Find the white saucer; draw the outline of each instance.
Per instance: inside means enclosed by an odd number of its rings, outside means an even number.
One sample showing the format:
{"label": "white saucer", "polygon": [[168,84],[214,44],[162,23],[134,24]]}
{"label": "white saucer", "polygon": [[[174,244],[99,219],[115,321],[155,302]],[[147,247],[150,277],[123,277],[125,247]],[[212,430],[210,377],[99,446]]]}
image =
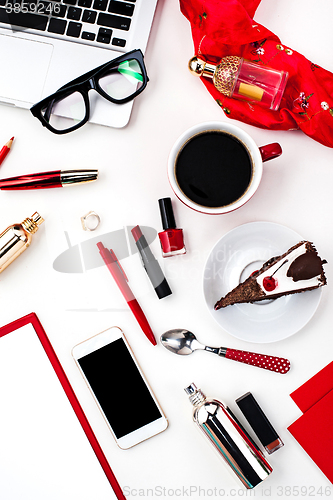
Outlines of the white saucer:
{"label": "white saucer", "polygon": [[304,239],[294,231],[282,225],[266,222],[254,222],[239,226],[224,235],[214,246],[207,260],[204,271],[203,283],[205,299],[209,310],[214,318],[223,329],[233,336],[245,341],[259,343],[268,343],[284,339],[294,334],[306,325],[314,314],[320,302],[322,289],[315,290],[251,304],[237,304],[215,311],[214,306],[219,299],[243,281],[254,271],[258,269],[270,258],[282,254],[295,244]]}

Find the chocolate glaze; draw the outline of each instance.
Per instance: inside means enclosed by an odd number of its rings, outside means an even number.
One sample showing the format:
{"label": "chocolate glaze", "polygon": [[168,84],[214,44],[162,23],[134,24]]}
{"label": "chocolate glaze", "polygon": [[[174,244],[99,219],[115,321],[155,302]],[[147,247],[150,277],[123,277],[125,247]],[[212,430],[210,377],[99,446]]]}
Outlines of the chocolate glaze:
{"label": "chocolate glaze", "polygon": [[320,276],[322,272],[322,262],[319,256],[315,252],[311,251],[307,251],[306,253],[301,255],[294,260],[290,266],[287,272],[287,276],[292,278],[294,282],[302,280],[307,280],[312,278],[316,276]]}
{"label": "chocolate glaze", "polygon": [[303,240],[292,247],[281,256],[273,257],[263,264],[262,268],[252,273],[250,277],[240,284],[226,295],[216,302],[214,309],[217,310],[236,303],[249,302],[251,303],[267,299],[267,295],[257,283],[256,278],[274,265],[277,261],[285,259],[294,250],[305,243],[306,245],[306,253],[295,259],[288,269],[287,276],[291,277],[294,281],[305,280],[318,276],[318,283],[313,286],[294,290],[284,291],[280,293],[270,294],[269,298],[278,298],[287,295],[313,290],[327,284],[327,282],[322,265],[328,261],[320,259],[315,248],[311,242]]}

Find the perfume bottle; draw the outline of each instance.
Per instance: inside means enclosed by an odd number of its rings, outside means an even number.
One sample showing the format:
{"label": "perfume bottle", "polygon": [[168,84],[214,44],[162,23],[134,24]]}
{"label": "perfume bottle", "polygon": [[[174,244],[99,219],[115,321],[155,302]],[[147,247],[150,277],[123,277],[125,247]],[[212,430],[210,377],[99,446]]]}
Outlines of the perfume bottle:
{"label": "perfume bottle", "polygon": [[222,58],[219,64],[215,64],[207,61],[201,56],[199,57],[193,57],[189,62],[189,68],[192,74],[213,79],[214,86],[225,96],[258,103],[262,106],[275,111],[279,108],[288,77],[288,72],[278,70],[249,61],[237,56],[227,56]]}
{"label": "perfume bottle", "polygon": [[36,212],[29,218],[27,218],[20,224],[13,224],[3,231],[0,235],[0,273],[20,255],[30,244],[32,239],[32,235],[38,230],[38,226],[45,220]]}
{"label": "perfume bottle", "polygon": [[226,463],[236,475],[244,486],[248,489],[254,488],[270,475],[273,470],[263,455],[247,434],[243,427],[241,427],[228,407],[217,400],[213,399],[207,399],[205,395],[192,383],[185,391],[194,407],[193,414],[193,420],[212,444]]}
{"label": "perfume bottle", "polygon": [[176,227],[176,224],[170,197],[169,198],[158,199],[160,209],[163,231],[163,232],[158,233],[161,245],[162,251],[162,256],[165,257],[184,254],[186,253],[186,249],[184,243],[183,230]]}

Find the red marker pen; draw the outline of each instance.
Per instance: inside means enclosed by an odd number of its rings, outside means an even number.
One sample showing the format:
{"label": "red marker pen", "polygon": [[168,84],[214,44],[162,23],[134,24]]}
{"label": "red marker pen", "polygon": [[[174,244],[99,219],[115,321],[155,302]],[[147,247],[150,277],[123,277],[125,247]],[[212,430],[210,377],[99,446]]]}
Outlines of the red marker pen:
{"label": "red marker pen", "polygon": [[141,308],[127,283],[128,280],[125,273],[112,249],[108,250],[100,241],[97,244],[100,254],[118,286],[135,317],[146,336],[153,345],[156,345],[156,340],[149,324]]}

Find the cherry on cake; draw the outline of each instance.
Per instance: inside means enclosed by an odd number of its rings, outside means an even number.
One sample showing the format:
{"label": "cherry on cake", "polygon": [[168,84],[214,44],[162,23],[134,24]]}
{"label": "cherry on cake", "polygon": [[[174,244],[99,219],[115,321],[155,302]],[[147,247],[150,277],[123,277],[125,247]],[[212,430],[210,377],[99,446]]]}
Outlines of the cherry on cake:
{"label": "cherry on cake", "polygon": [[312,243],[308,241],[301,241],[292,247],[281,256],[274,257],[267,261],[261,268],[219,300],[215,304],[214,309],[217,310],[236,303],[250,303],[270,299],[274,299],[283,296],[307,291],[319,288],[327,283],[323,267],[326,261],[321,259]]}

